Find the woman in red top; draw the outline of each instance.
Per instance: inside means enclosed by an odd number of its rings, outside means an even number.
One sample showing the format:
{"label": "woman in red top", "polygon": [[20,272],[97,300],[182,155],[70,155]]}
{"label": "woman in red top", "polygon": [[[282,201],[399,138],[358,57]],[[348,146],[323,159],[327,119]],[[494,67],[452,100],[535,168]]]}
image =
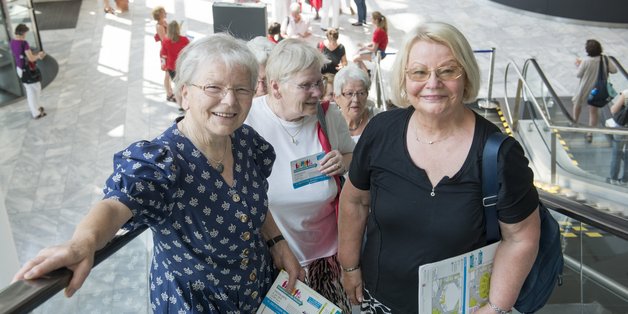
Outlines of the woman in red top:
{"label": "woman in red top", "polygon": [[180,36],[180,24],[176,21],[171,21],[168,25],[166,38],[162,42],[162,49],[165,54],[166,58],[165,70],[166,70],[171,80],[173,80],[176,74],[176,62],[180,52],[185,46],[189,44],[189,39],[185,36]]}
{"label": "woman in red top", "polygon": [[166,69],[166,56],[165,52],[163,48],[163,42],[167,37],[167,31],[168,23],[166,19],[167,14],[163,6],[158,6],[153,9],[152,14],[153,19],[157,22],[156,27],[156,33],[154,37],[155,41],[161,42],[160,56],[161,68],[165,72],[164,81],[164,87],[166,91],[167,95],[166,100],[174,102],[175,100],[174,94],[170,82],[170,77]]}
{"label": "woman in red top", "polygon": [[372,20],[375,27],[372,38],[372,42],[365,45],[361,44],[357,55],[353,61],[357,63],[362,68],[366,70],[367,69],[363,61],[370,61],[374,59],[377,52],[379,51],[382,59],[384,59],[386,55],[385,51],[388,44],[387,25],[387,19],[378,11],[374,11],[372,14]]}

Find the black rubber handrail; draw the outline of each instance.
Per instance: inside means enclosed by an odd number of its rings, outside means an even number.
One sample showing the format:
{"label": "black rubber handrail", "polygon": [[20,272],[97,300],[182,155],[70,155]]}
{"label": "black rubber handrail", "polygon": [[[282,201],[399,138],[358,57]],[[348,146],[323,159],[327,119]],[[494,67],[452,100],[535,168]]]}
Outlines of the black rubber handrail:
{"label": "black rubber handrail", "polygon": [[610,60],[612,60],[615,65],[622,74],[627,81],[628,79],[628,74],[619,61],[613,56],[608,56]]}
{"label": "black rubber handrail", "polygon": [[[567,117],[570,122],[575,123],[575,121],[571,115],[571,113],[565,107],[561,99],[557,94],[550,83],[545,74],[538,63],[535,58],[529,58],[524,62],[523,71],[522,71],[525,78],[527,75],[527,70],[530,64],[532,65],[546,87],[549,94],[550,94],[554,101],[559,107],[564,116]],[[535,114],[535,110],[531,110],[532,114]]]}
{"label": "black rubber handrail", "polygon": [[[27,313],[33,310],[65,288],[69,282],[72,273],[68,268],[63,268],[52,272],[42,278],[31,280],[21,280],[13,283],[4,289],[0,291],[0,313],[4,314]],[[145,231],[147,227],[141,227],[133,231],[119,234],[103,248],[95,253],[94,268],[98,265],[134,239],[140,234]]]}

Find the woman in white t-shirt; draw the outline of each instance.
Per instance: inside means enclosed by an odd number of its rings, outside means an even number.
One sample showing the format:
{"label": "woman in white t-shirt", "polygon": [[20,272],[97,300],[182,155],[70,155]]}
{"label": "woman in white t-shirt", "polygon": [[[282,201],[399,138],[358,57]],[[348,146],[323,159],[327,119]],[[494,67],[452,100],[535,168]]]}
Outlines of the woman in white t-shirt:
{"label": "woman in white t-shirt", "polygon": [[305,271],[298,276],[311,287],[336,304],[346,313],[350,313],[348,303],[340,282],[340,267],[337,261],[337,231],[336,198],[339,191],[333,176],[343,176],[350,162],[354,145],[345,121],[336,106],[327,106],[325,117],[326,131],[331,148],[326,154],[320,140],[317,115],[323,86],[321,67],[324,62],[322,54],[315,48],[297,39],[286,39],[278,44],[269,56],[266,67],[268,86],[268,95],[255,98],[250,112],[245,123],[250,125],[274,147],[277,156],[269,182],[268,198],[270,212],[282,235],[272,235],[278,241],[269,241],[269,245],[280,245],[284,248],[272,251],[273,254],[293,254]]}

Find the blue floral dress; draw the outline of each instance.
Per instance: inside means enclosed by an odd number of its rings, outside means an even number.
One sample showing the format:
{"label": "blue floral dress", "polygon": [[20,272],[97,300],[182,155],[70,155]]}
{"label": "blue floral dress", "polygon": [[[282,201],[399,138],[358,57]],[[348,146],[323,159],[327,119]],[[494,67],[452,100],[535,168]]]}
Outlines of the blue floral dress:
{"label": "blue floral dress", "polygon": [[150,274],[150,298],[152,310],[157,313],[248,313],[256,311],[271,284],[273,274],[271,258],[260,231],[268,210],[267,189],[267,178],[270,174],[275,157],[273,147],[251,128],[245,125],[235,131],[231,136],[234,161],[234,186],[229,186],[198,149],[178,129],[175,123],[153,141],[136,142],[114,156],[114,170],[105,187],[105,199],[115,199],[123,203],[131,209],[133,217],[124,227],[131,230],[141,225],[148,225],[153,233],[154,250]]}

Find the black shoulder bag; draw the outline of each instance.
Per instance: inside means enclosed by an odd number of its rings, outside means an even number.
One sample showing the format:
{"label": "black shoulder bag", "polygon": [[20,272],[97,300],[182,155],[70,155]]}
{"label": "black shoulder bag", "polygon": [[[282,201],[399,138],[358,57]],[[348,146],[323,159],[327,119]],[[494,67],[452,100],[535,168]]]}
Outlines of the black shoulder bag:
{"label": "black shoulder bag", "polygon": [[30,62],[27,57],[25,53],[26,42],[23,40],[22,47],[22,54],[23,62],[21,82],[28,84],[36,83],[41,81],[41,73],[39,69],[34,62]]}
{"label": "black shoulder bag", "polygon": [[607,82],[608,78],[606,69],[605,64],[606,59],[604,55],[600,55],[600,64],[598,72],[598,77],[596,82],[593,88],[590,92],[587,98],[587,103],[590,105],[601,108],[607,105],[613,98],[608,91],[608,86]]}
{"label": "black shoulder bag", "polygon": [[[564,261],[562,253],[560,229],[558,224],[543,204],[539,202],[539,210],[541,225],[539,248],[537,257],[521,289],[514,306],[520,313],[534,313],[544,306],[551,295],[555,285],[562,285],[562,274]],[[493,133],[488,138],[483,151],[482,164],[482,180],[483,202],[485,209],[486,234],[487,244],[493,243],[501,239],[496,207],[499,188],[497,175],[498,153],[501,145],[509,137],[502,133]]]}

